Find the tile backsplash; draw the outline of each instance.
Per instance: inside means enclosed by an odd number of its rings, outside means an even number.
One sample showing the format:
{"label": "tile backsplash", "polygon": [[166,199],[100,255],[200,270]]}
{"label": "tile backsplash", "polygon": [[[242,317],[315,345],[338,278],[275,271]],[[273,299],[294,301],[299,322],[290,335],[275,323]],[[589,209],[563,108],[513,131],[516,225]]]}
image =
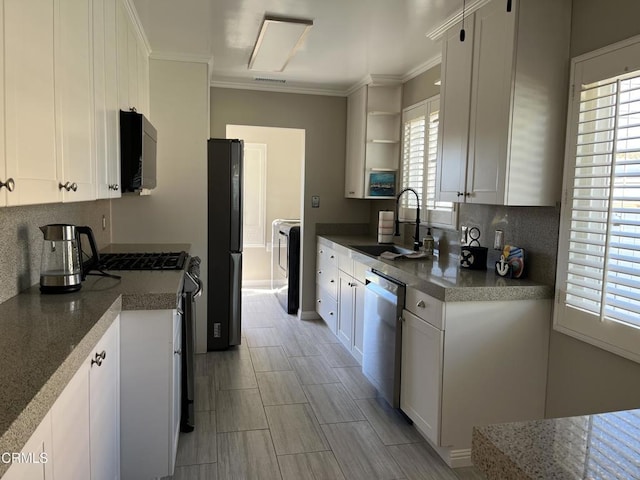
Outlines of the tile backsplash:
{"label": "tile backsplash", "polygon": [[459,224],[471,227],[478,227],[481,233],[480,241],[481,245],[489,248],[488,255],[488,262],[489,268],[493,268],[495,261],[499,260],[501,252],[493,249],[494,232],[501,229],[504,233],[504,244],[512,245],[524,248],[526,253],[525,260],[525,271],[528,278],[538,282],[551,285],[555,283],[556,260],[557,255],[560,209],[555,207],[510,207],[483,205],[461,204],[459,214]]}
{"label": "tile backsplash", "polygon": [[[109,200],[98,200],[98,201],[63,204],[53,204],[0,208],[0,303],[16,295],[21,291],[39,282],[40,265],[43,236],[38,227],[45,224],[62,223],[91,226],[100,249],[110,243],[110,228],[111,220]],[[106,216],[107,228],[102,230],[102,215]]]}
{"label": "tile backsplash", "polygon": [[[527,278],[543,284],[553,285],[555,281],[560,209],[556,207],[509,207],[489,205],[459,204],[459,225],[465,225],[469,227],[478,227],[481,233],[480,242],[482,246],[488,247],[488,268],[493,269],[495,261],[499,260],[501,252],[493,249],[494,232],[501,229],[504,233],[504,243],[524,248],[526,253],[525,266]],[[440,254],[458,254],[460,247],[460,233],[455,230],[431,229]],[[395,208],[394,202],[377,201],[372,203],[370,219],[370,234],[375,235],[377,224],[377,214],[379,210]],[[395,243],[410,245],[413,240],[414,226],[410,224],[403,224],[401,231],[402,235]],[[427,226],[420,226],[420,239],[426,235]]]}

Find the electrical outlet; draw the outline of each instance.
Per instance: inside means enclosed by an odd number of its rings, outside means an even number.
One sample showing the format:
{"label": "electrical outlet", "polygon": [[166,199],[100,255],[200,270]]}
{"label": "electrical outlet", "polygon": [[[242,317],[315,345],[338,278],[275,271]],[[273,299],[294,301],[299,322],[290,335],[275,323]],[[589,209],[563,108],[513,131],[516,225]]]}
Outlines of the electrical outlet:
{"label": "electrical outlet", "polygon": [[494,241],[493,249],[497,250],[502,250],[504,246],[504,232],[501,230],[495,230]]}
{"label": "electrical outlet", "polygon": [[468,241],[468,226],[462,225],[460,226],[461,234],[460,242],[461,246],[463,246],[467,245]]}
{"label": "electrical outlet", "polygon": [[311,204],[312,208],[319,208],[320,206],[320,196],[316,195],[313,195],[311,198]]}
{"label": "electrical outlet", "polygon": [[106,216],[104,215],[102,215],[102,229],[103,231],[106,230],[107,223],[106,222]]}

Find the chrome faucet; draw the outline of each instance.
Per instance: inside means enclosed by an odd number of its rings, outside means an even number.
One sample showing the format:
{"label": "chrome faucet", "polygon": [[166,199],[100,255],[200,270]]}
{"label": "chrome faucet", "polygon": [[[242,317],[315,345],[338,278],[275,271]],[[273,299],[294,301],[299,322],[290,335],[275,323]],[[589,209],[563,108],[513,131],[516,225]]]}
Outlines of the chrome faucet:
{"label": "chrome faucet", "polygon": [[401,197],[405,192],[410,191],[414,193],[416,197],[417,202],[416,217],[415,227],[414,246],[414,251],[419,251],[420,247],[419,233],[420,219],[420,200],[417,192],[412,188],[404,188],[398,195],[396,200],[395,215],[395,232],[394,236],[400,236],[399,206],[399,202]]}

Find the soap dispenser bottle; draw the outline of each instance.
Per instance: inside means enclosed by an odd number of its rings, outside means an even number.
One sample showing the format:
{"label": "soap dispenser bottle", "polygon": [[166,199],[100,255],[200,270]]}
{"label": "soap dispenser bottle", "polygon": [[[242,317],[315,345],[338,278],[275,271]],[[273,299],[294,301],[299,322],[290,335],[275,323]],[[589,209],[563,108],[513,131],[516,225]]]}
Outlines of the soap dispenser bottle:
{"label": "soap dispenser bottle", "polygon": [[433,255],[434,251],[434,245],[435,243],[434,238],[431,233],[431,229],[429,228],[428,227],[426,236],[423,239],[423,248],[424,252],[428,255]]}

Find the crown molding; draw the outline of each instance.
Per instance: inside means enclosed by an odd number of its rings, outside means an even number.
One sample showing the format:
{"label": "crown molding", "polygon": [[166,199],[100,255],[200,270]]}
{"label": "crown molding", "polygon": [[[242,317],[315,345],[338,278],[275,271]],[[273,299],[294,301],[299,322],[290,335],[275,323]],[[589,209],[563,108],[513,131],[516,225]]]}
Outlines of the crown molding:
{"label": "crown molding", "polygon": [[133,5],[133,0],[123,0],[123,4],[130,17],[132,21],[137,34],[139,38],[143,43],[145,47],[147,56],[151,54],[151,47],[141,22],[134,4]]}
{"label": "crown molding", "polygon": [[[444,33],[452,27],[461,22],[463,16],[462,9],[461,7],[458,11],[446,19],[443,23],[426,33],[426,36],[433,41],[439,41]],[[489,3],[492,0],[473,0],[466,5],[465,12],[465,17],[476,11],[483,6]]]}
{"label": "crown molding", "polygon": [[343,97],[347,96],[347,92],[343,90],[304,87],[298,86],[291,86],[279,84],[275,85],[269,84],[262,84],[257,82],[253,83],[246,82],[222,81],[210,80],[210,87],[236,89],[244,90],[265,91],[279,93],[288,93],[314,95],[329,96],[338,96]]}
{"label": "crown molding", "polygon": [[410,80],[425,72],[438,65],[442,63],[442,56],[443,55],[439,54],[426,62],[416,67],[405,74],[402,78],[402,83],[405,83]]}

